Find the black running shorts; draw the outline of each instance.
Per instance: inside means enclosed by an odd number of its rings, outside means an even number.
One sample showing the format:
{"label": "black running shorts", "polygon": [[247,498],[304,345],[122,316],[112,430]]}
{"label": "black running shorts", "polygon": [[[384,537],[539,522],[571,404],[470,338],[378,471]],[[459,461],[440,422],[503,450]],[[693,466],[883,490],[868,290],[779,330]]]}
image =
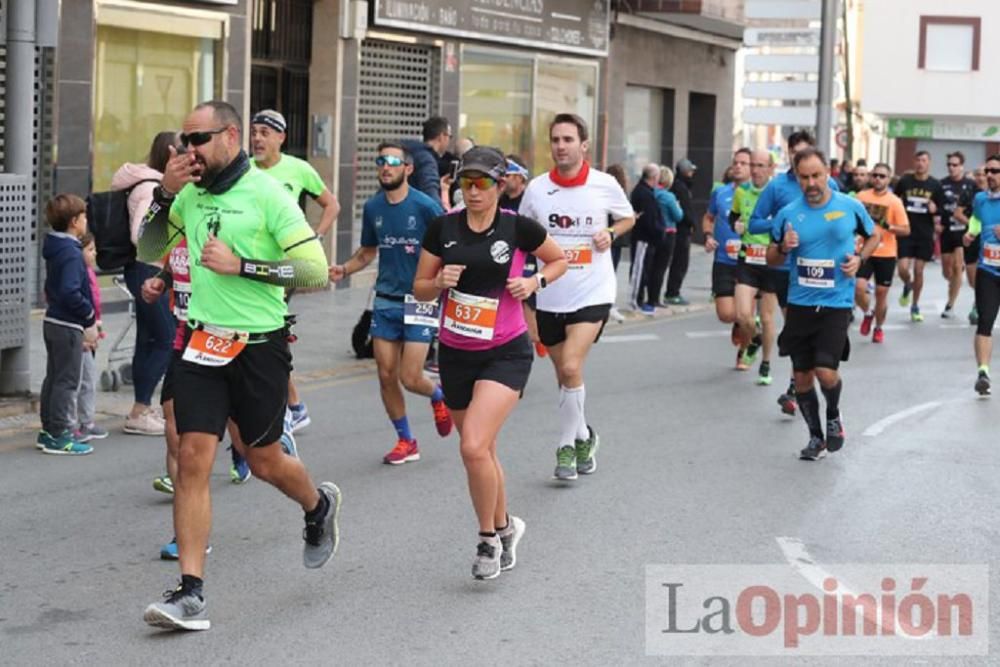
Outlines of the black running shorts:
{"label": "black running shorts", "polygon": [[990,337],[1000,308],[1000,277],[980,267],[976,274],[975,289],[975,303],[979,317],[977,327],[977,335]]}
{"label": "black running shorts", "polygon": [[749,286],[764,292],[775,294],[782,308],[786,308],[789,283],[789,272],[771,267],[746,263],[744,258],[740,258],[737,270],[737,283]]}
{"label": "black running shorts", "polygon": [[910,236],[897,238],[898,252],[899,259],[912,258],[924,261],[931,261],[933,257],[934,241],[932,236],[912,235]]}
{"label": "black running shorts", "polygon": [[176,350],[172,350],[171,357],[165,374],[162,382],[161,389],[160,404],[162,405],[174,399],[176,394],[174,386],[174,381],[175,367],[181,359],[183,352]]}
{"label": "black running shorts", "polygon": [[243,440],[247,446],[266,446],[277,442],[282,434],[291,365],[291,359],[286,329],[270,332],[261,342],[251,342],[231,363],[221,367],[208,367],[180,359],[174,366],[173,391],[178,433],[183,434],[189,432],[208,433],[223,437],[228,419],[232,418],[239,428]]}
{"label": "black running shorts", "polygon": [[857,273],[857,277],[870,280],[874,274],[876,286],[890,287],[892,283],[896,265],[896,259],[889,257],[871,257],[862,264]]}
{"label": "black running shorts", "polygon": [[788,306],[784,327],[778,339],[779,352],[781,356],[790,356],[794,371],[808,371],[819,367],[837,370],[840,362],[848,360],[850,351],[848,334],[851,312],[851,308],[833,308],[802,306],[792,304]]}
{"label": "black running shorts", "polygon": [[717,261],[713,263],[712,276],[712,292],[715,297],[733,297],[735,290],[737,269],[737,265],[733,264],[726,264]]}
{"label": "black running shorts", "polygon": [[942,254],[948,254],[959,248],[964,248],[963,238],[965,233],[964,231],[960,231],[944,230],[940,236],[941,250]]}
{"label": "black running shorts", "polygon": [[611,304],[602,304],[600,305],[588,306],[571,313],[557,313],[539,310],[535,313],[540,341],[547,346],[558,345],[566,340],[566,330],[568,326],[581,323],[600,323],[600,327],[593,342],[599,340],[610,313]]}
{"label": "black running shorts", "polygon": [[450,347],[440,342],[438,358],[440,380],[447,406],[453,410],[466,410],[471,402],[475,385],[479,381],[495,381],[518,392],[522,392],[528,381],[533,360],[533,351],[530,339],[526,333],[493,349],[473,351]]}
{"label": "black running shorts", "polygon": [[980,237],[977,235],[970,245],[964,248],[965,261],[966,265],[977,265],[980,253]]}

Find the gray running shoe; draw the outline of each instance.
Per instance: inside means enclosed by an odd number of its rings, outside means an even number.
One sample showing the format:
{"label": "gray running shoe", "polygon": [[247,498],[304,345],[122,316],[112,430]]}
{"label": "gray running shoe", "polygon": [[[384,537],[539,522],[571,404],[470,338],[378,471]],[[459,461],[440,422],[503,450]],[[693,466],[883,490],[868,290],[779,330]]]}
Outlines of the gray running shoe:
{"label": "gray running shoe", "polygon": [[472,567],[472,576],[478,580],[492,579],[498,577],[501,571],[501,554],[503,549],[502,542],[492,543],[484,539],[477,545],[477,555]]}
{"label": "gray running shoe", "polygon": [[815,461],[824,458],[827,454],[827,446],[823,440],[815,436],[811,436],[807,447],[801,450],[799,456],[800,460]]}
{"label": "gray running shoe", "polygon": [[146,623],[152,626],[168,630],[185,630],[192,631],[207,630],[211,627],[207,614],[207,606],[203,597],[193,592],[186,592],[179,585],[178,588],[164,593],[165,601],[153,603],[146,608],[143,618]]}
{"label": "gray running shoe", "polygon": [[557,450],[557,464],[553,476],[554,479],[565,481],[578,479],[577,470],[576,448],[572,445],[564,445]]}
{"label": "gray running shoe", "polygon": [[577,467],[578,474],[591,474],[596,471],[596,453],[599,447],[600,441],[598,434],[588,424],[589,438],[585,440],[576,440],[575,444]]}
{"label": "gray running shoe", "polygon": [[502,551],[500,559],[500,569],[503,571],[513,569],[516,564],[516,548],[525,531],[526,525],[523,520],[515,516],[509,516],[509,525],[507,530],[502,533],[498,533],[502,546]]}
{"label": "gray running shoe", "polygon": [[331,482],[322,482],[318,488],[319,492],[325,495],[329,503],[328,510],[325,516],[320,520],[314,523],[307,520],[303,533],[304,542],[303,561],[306,568],[314,569],[322,567],[335,553],[339,544],[339,533],[338,520],[342,499],[341,490]]}

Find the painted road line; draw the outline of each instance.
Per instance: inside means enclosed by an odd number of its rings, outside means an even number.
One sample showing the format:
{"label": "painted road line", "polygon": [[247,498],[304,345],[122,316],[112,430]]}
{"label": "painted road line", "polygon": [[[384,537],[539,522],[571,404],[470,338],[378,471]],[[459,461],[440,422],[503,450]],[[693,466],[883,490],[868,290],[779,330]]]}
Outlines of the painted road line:
{"label": "painted road line", "polygon": [[686,337],[696,339],[719,337],[728,337],[732,334],[730,330],[722,329],[717,330],[697,331],[684,332]]}
{"label": "painted road line", "polygon": [[600,342],[620,343],[633,342],[653,341],[660,340],[660,336],[656,334],[633,334],[629,335],[607,335],[602,337]]}
{"label": "painted road line", "polygon": [[[829,579],[836,581],[836,594],[841,601],[846,597],[857,599],[859,595],[855,592],[856,587],[852,586],[842,578],[830,572],[817,564],[800,539],[791,537],[775,537],[777,542],[786,560],[793,570],[816,588],[827,594],[823,583]],[[937,633],[933,632],[920,636],[912,635],[906,632],[897,619],[894,624],[895,628],[895,635],[911,640],[928,640],[936,637]],[[881,619],[877,616],[873,618],[863,613],[869,622],[880,627]]]}
{"label": "painted road line", "polygon": [[891,414],[869,426],[862,434],[864,436],[873,437],[882,433],[885,429],[894,424],[909,417],[924,411],[938,407],[943,403],[940,401],[930,401],[932,402],[923,403],[895,413]]}

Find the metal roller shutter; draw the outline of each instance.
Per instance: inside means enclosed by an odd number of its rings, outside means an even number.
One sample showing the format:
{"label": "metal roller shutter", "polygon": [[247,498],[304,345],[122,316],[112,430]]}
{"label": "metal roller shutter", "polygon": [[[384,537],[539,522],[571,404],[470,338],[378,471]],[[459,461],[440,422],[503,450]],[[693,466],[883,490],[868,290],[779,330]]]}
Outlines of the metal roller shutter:
{"label": "metal roller shutter", "polygon": [[378,188],[377,177],[373,162],[378,144],[383,141],[405,138],[421,138],[423,122],[439,111],[439,49],[429,46],[366,39],[361,44],[357,139],[357,162],[353,238],[359,240],[363,204]]}

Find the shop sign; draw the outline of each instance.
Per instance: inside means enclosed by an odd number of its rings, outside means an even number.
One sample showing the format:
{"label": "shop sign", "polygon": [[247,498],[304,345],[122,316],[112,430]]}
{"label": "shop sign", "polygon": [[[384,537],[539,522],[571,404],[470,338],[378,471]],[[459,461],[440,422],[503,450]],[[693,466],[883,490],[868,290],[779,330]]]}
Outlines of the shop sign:
{"label": "shop sign", "polygon": [[888,138],[938,139],[978,141],[1000,141],[1000,123],[951,121],[918,119],[891,118],[887,120]]}
{"label": "shop sign", "polygon": [[374,0],[374,24],[417,31],[598,56],[607,56],[609,44],[609,0]]}

